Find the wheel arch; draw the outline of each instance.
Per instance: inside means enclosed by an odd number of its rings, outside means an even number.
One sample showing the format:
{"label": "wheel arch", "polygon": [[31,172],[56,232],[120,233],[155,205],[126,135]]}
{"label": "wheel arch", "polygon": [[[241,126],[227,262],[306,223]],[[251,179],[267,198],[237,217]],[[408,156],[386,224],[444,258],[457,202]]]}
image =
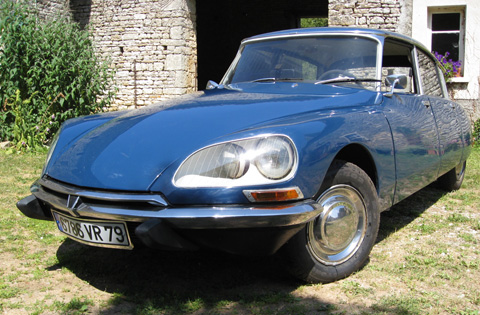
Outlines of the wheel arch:
{"label": "wheel arch", "polygon": [[378,177],[377,168],[374,161],[372,156],[367,148],[366,148],[360,144],[349,144],[338,152],[334,159],[334,160],[342,160],[354,164],[360,168],[369,176],[378,192]]}

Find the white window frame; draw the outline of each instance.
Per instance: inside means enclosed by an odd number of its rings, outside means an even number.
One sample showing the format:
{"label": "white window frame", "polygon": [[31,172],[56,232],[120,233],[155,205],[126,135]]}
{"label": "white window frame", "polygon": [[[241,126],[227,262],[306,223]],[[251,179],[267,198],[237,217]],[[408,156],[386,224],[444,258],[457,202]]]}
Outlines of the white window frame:
{"label": "white window frame", "polygon": [[[464,73],[465,57],[465,14],[466,6],[445,6],[439,7],[429,6],[428,9],[428,29],[430,33],[429,36],[429,42],[428,44],[431,49],[432,45],[432,38],[433,34],[446,33],[455,33],[451,31],[433,31],[432,27],[433,15],[435,14],[456,13],[460,13],[460,19],[459,42],[459,59],[461,62],[461,70],[462,78]],[[443,55],[446,52],[437,52]]]}

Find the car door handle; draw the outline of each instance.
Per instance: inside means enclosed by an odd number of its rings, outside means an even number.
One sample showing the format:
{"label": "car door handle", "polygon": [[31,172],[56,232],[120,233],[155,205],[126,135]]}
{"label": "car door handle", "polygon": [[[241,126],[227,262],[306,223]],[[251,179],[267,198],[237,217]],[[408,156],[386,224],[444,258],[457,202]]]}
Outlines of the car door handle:
{"label": "car door handle", "polygon": [[422,103],[426,108],[429,108],[431,105],[429,100],[423,100]]}

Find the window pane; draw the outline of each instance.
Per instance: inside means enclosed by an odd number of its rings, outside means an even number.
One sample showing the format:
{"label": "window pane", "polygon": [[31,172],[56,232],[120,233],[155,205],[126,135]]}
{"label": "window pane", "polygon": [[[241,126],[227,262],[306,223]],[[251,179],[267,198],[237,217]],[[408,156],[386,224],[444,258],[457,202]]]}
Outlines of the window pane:
{"label": "window pane", "polygon": [[460,13],[444,13],[440,14],[432,14],[432,31],[437,31],[460,30]]}
{"label": "window pane", "polygon": [[318,37],[282,39],[250,43],[246,45],[229,83],[247,82],[264,78],[289,79],[296,79],[300,81],[310,81],[330,79],[324,76],[328,73],[334,75],[353,76],[358,79],[375,78],[376,74],[376,64],[377,42],[372,40],[359,37],[334,36],[320,36]]}
{"label": "window pane", "polygon": [[434,96],[442,97],[443,95],[441,87],[440,79],[438,75],[437,69],[434,61],[421,51],[418,51],[418,54],[420,73],[423,90],[423,93],[427,95]]}
{"label": "window pane", "polygon": [[391,87],[386,85],[385,80],[388,75],[399,74],[407,75],[407,84],[404,89],[396,89],[396,92],[411,93],[415,93],[415,87],[413,75],[412,54],[413,46],[403,44],[396,42],[386,40],[384,46],[382,68],[382,91],[390,91]]}
{"label": "window pane", "polygon": [[451,53],[447,59],[451,59],[455,61],[459,60],[459,33],[439,33],[435,34],[432,34],[432,51],[435,51],[443,55],[447,52]]}

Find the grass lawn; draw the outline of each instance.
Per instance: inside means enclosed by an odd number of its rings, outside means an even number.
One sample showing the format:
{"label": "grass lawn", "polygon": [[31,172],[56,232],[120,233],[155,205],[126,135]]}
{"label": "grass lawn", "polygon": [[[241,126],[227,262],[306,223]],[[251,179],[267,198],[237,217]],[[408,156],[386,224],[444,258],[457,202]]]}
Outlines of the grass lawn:
{"label": "grass lawn", "polygon": [[44,158],[43,154],[7,155],[0,150],[0,314],[174,314],[179,313],[202,314],[444,314],[479,315],[480,306],[480,149],[476,148],[468,162],[464,186],[458,191],[446,194],[432,187],[426,188],[382,214],[380,233],[367,265],[357,273],[343,280],[328,284],[308,285],[295,281],[284,272],[279,257],[241,257],[212,252],[167,252],[139,249],[129,251],[95,248],[73,242],[57,231],[54,223],[28,219],[14,207],[17,201],[29,194],[29,186],[40,174]]}

